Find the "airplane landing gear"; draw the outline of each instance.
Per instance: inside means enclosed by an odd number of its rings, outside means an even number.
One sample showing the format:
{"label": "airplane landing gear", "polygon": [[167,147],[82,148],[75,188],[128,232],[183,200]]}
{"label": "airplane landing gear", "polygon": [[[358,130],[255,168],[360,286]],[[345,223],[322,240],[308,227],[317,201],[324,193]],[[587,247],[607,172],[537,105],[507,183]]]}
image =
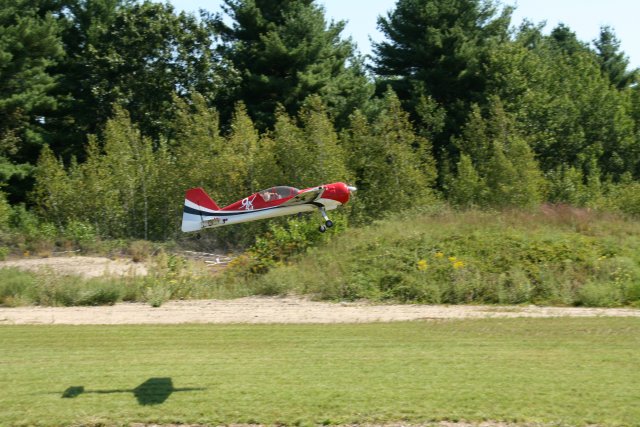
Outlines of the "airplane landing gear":
{"label": "airplane landing gear", "polygon": [[324,207],[320,207],[319,210],[322,216],[325,221],[325,224],[321,225],[320,224],[319,230],[322,234],[323,233],[329,228],[333,227],[334,223],[329,219],[326,213],[326,211]]}

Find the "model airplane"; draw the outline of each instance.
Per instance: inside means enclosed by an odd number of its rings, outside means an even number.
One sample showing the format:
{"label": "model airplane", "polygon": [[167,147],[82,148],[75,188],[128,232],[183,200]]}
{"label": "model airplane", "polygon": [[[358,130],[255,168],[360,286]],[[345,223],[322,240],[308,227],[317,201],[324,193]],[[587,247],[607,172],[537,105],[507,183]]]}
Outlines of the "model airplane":
{"label": "model airplane", "polygon": [[316,210],[320,212],[325,222],[319,228],[320,232],[324,232],[334,224],[327,216],[326,211],[335,209],[349,201],[351,195],[357,189],[340,182],[299,190],[293,187],[283,186],[273,187],[253,194],[223,208],[219,207],[207,194],[202,188],[193,188],[186,191],[183,214],[182,227],[182,232],[194,232],[206,228],[213,228],[245,222]]}

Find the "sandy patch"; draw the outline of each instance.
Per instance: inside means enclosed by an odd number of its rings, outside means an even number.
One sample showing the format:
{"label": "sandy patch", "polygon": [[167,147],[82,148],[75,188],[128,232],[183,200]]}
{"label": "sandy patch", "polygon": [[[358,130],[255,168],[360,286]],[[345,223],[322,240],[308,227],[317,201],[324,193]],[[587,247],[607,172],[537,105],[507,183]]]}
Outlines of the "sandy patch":
{"label": "sandy patch", "polygon": [[120,259],[114,260],[104,257],[74,256],[65,256],[63,257],[35,258],[26,258],[4,261],[0,261],[0,268],[13,267],[30,271],[51,271],[57,274],[66,275],[79,275],[85,277],[98,277],[107,275],[119,277],[129,275],[147,275],[147,270],[144,264],[139,263],[135,263],[130,260]]}
{"label": "sandy patch", "polygon": [[363,303],[334,303],[311,301],[301,298],[249,297],[232,300],[209,300],[171,301],[158,308],[139,303],[122,303],[111,306],[89,307],[34,307],[0,308],[0,324],[72,324],[77,325],[100,324],[167,324],[200,323],[232,324],[236,323],[259,324],[280,323],[315,324],[383,322],[435,319],[501,318],[530,317],[595,317],[602,316],[625,317],[640,317],[640,309],[567,308],[563,307],[463,306],[405,305],[378,305]]}

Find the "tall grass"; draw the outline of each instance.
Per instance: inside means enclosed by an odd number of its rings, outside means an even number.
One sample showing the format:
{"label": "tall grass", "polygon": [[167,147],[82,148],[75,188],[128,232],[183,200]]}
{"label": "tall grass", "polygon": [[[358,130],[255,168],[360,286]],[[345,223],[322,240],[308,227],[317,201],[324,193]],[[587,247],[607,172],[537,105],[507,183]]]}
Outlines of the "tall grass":
{"label": "tall grass", "polygon": [[146,276],[109,276],[94,278],[87,278],[71,275],[61,275],[51,271],[26,272],[13,268],[0,268],[0,306],[22,306],[26,305],[61,306],[109,305],[119,302],[144,302],[156,307],[171,299],[228,298],[246,296],[254,293],[243,281],[229,280],[217,277],[204,265],[187,260],[180,256],[162,252],[148,260],[149,272]]}
{"label": "tall grass", "polygon": [[77,276],[41,272],[37,273],[26,272],[15,269],[0,269],[0,305],[9,306],[31,305],[56,306],[109,305],[119,301],[136,300],[140,292],[140,283],[134,278],[123,278],[109,277],[88,279]]}
{"label": "tall grass", "polygon": [[397,216],[361,229],[352,229],[323,247],[311,250],[290,265],[277,268],[255,280],[255,287],[277,293],[295,292],[314,295],[320,299],[351,300],[363,298],[378,301],[390,301],[458,304],[462,303],[539,304],[601,306],[640,305],[640,223],[620,217],[566,207],[546,207],[535,213],[516,211],[499,213],[446,211],[431,215]]}

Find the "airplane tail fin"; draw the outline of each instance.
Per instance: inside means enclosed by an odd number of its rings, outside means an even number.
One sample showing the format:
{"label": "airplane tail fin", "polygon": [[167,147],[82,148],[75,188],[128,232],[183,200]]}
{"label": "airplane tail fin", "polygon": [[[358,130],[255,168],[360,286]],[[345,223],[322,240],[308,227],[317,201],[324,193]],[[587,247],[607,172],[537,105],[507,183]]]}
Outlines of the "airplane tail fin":
{"label": "airplane tail fin", "polygon": [[216,211],[221,210],[218,206],[202,188],[198,187],[187,190],[185,197],[182,224],[182,232],[192,232],[202,230],[202,225],[203,217],[207,216],[209,217],[214,215]]}

